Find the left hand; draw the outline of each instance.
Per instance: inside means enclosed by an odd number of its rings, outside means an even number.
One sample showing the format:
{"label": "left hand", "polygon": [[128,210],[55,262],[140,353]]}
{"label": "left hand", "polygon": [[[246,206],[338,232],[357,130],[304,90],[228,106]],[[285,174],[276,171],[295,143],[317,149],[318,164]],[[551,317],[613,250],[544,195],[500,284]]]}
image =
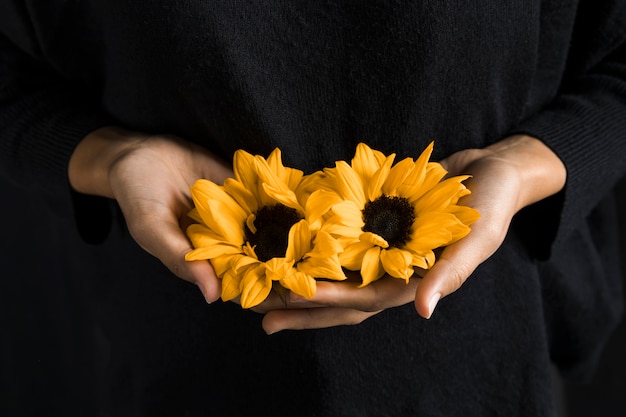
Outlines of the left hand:
{"label": "left hand", "polygon": [[386,277],[360,289],[354,282],[319,282],[315,296],[310,300],[292,300],[287,306],[273,298],[260,305],[257,311],[267,312],[262,323],[267,334],[286,329],[307,329],[359,323],[385,309],[402,305],[414,300],[416,311],[426,319],[431,316],[439,300],[457,290],[480,264],[490,257],[502,244],[513,216],[522,208],[559,192],[565,186],[566,172],[564,164],[543,142],[529,136],[515,135],[482,149],[471,149],[458,152],[441,161],[451,175],[469,174],[473,177],[464,183],[473,192],[458,203],[476,208],[482,216],[473,224],[471,233],[461,240],[445,248],[433,267],[422,278],[411,278],[408,285],[402,280]]}

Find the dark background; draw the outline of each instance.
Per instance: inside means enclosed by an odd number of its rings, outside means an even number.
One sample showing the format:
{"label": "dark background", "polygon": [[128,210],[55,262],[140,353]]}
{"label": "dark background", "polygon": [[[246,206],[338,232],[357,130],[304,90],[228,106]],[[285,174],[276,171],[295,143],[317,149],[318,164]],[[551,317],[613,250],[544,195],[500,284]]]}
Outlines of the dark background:
{"label": "dark background", "polygon": [[[97,329],[92,322],[89,297],[89,264],[80,272],[71,269],[70,257],[83,256],[88,260],[88,253],[81,253],[73,243],[77,240],[71,220],[53,217],[38,197],[25,190],[20,190],[0,180],[0,219],[2,223],[0,243],[0,416],[102,416],[96,408],[98,401],[96,384],[103,370],[96,368],[96,354],[102,347]],[[590,384],[580,385],[567,381],[558,384],[563,417],[586,417],[591,416],[622,417],[626,410],[626,319],[610,341],[594,380]],[[626,180],[617,189],[621,213],[626,213]],[[626,243],[626,220],[620,226]],[[626,260],[626,244],[622,249],[622,259]]]}

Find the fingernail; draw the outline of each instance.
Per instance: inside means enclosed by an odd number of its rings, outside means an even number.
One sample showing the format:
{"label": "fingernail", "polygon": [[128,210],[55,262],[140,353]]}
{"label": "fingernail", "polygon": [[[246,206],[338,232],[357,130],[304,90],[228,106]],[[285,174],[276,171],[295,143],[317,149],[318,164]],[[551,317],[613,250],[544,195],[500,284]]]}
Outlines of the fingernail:
{"label": "fingernail", "polygon": [[429,313],[427,318],[429,319],[432,315],[441,297],[441,293],[437,292],[438,293],[433,294],[430,299],[429,302]]}

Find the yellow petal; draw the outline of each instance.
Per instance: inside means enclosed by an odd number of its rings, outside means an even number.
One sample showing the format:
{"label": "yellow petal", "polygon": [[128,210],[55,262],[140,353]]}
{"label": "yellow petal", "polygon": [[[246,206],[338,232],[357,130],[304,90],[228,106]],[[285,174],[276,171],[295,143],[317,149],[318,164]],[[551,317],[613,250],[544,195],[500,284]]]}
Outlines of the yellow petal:
{"label": "yellow petal", "polygon": [[279,148],[275,148],[273,152],[267,158],[268,165],[277,178],[289,188],[295,190],[303,176],[303,172],[300,170],[283,166],[281,152]]}
{"label": "yellow petal", "polygon": [[431,141],[427,147],[422,152],[416,161],[415,164],[417,169],[425,169],[429,161],[433,151],[434,147],[434,141]]}
{"label": "yellow petal", "polygon": [[339,253],[343,251],[343,247],[339,243],[339,242],[328,233],[324,231],[320,231],[316,236],[314,240],[314,245],[313,249],[310,253],[320,254],[318,256],[331,256]]}
{"label": "yellow petal", "polygon": [[347,246],[342,253],[339,254],[339,258],[342,266],[349,270],[356,271],[362,269],[362,265],[365,254],[372,246],[371,244],[361,241],[357,241]]}
{"label": "yellow petal", "polygon": [[234,244],[226,241],[208,228],[200,224],[191,224],[187,230],[187,235],[191,241],[195,249],[185,255],[186,260],[212,259],[218,256],[229,254],[241,253],[241,249],[240,245]]}
{"label": "yellow petal", "polygon": [[235,274],[232,270],[228,270],[222,278],[222,290],[221,297],[223,301],[229,301],[235,299],[241,295],[241,291],[240,287],[243,274]]}
{"label": "yellow petal", "polygon": [[457,227],[450,229],[451,235],[447,245],[454,243],[468,235],[471,231],[471,227],[461,224],[460,223]]}
{"label": "yellow petal", "polygon": [[313,277],[337,280],[343,280],[347,278],[342,268],[337,254],[330,256],[322,256],[318,254],[314,254],[297,264],[297,270]]}
{"label": "yellow petal", "polygon": [[233,168],[236,179],[242,184],[244,188],[255,193],[257,191],[259,179],[254,168],[255,167],[254,156],[243,150],[239,150],[234,153],[233,160]]}
{"label": "yellow petal", "polygon": [[349,200],[344,200],[332,206],[331,210],[337,217],[333,217],[337,223],[350,227],[361,228],[364,226],[362,211],[362,207],[359,207],[356,202]]}
{"label": "yellow petal", "polygon": [[388,242],[382,237],[374,233],[369,232],[365,232],[360,235],[359,239],[364,242],[370,245],[371,246],[378,246],[384,248],[388,248],[389,246]]}
{"label": "yellow petal", "polygon": [[307,252],[311,249],[311,241],[312,237],[307,220],[301,220],[290,228],[288,238],[288,244],[286,252],[286,259],[293,261],[298,261],[304,257]]}
{"label": "yellow petal", "polygon": [[413,256],[410,252],[396,248],[392,248],[387,250],[383,250],[380,255],[381,262],[386,273],[394,277],[404,279],[408,284],[409,278],[413,275],[414,271],[412,266]]}
{"label": "yellow petal", "polygon": [[265,272],[269,280],[274,281],[278,281],[286,276],[292,268],[294,263],[293,260],[289,260],[285,258],[273,258],[265,263]]}
{"label": "yellow petal", "polygon": [[452,236],[455,229],[468,227],[460,222],[455,216],[449,213],[442,213],[433,212],[423,214],[417,218],[414,224],[414,229],[409,240],[406,244],[407,248],[416,253],[420,253],[440,247],[449,244]]}
{"label": "yellow petal", "polygon": [[429,269],[431,267],[434,265],[435,261],[435,255],[433,251],[429,251],[425,256],[425,260]]}
{"label": "yellow petal", "polygon": [[412,171],[415,166],[415,164],[411,158],[406,158],[391,168],[386,180],[382,186],[382,194],[390,196],[399,196],[399,188]]}
{"label": "yellow petal", "polygon": [[468,226],[472,224],[480,218],[480,213],[476,210],[472,208],[466,206],[452,205],[447,208],[446,212],[453,214],[460,222]]}
{"label": "yellow petal", "polygon": [[383,185],[387,179],[390,172],[393,161],[395,157],[395,154],[388,156],[382,165],[374,174],[371,179],[365,182],[367,185],[367,196],[369,201],[373,201],[382,195],[382,189]]}
{"label": "yellow petal", "polygon": [[247,268],[251,266],[257,266],[261,264],[259,260],[253,257],[249,256],[237,256],[232,259],[230,265],[233,270],[237,273],[241,273]]}
{"label": "yellow petal", "polygon": [[331,179],[324,171],[317,171],[309,175],[304,176],[295,189],[298,200],[304,205],[308,204],[308,197],[318,190],[329,191],[334,191],[334,179]]}
{"label": "yellow petal", "polygon": [[322,169],[323,175],[315,178],[315,181],[320,181],[320,184],[325,184],[329,185],[331,190],[335,190],[336,186],[337,171],[336,167],[326,167]]}
{"label": "yellow petal", "polygon": [[316,281],[310,276],[302,272],[291,269],[279,282],[283,287],[287,288],[297,294],[307,298],[311,298],[315,295],[316,287]]}
{"label": "yellow petal", "polygon": [[302,177],[302,172],[294,169],[288,169],[283,166],[280,160],[280,151],[278,148],[270,155],[271,159],[266,160],[257,155],[254,159],[254,167],[260,179],[260,187],[258,188],[259,198],[262,205],[271,205],[277,202],[302,212],[304,211],[298,201],[294,191]]}
{"label": "yellow petal", "polygon": [[350,240],[358,239],[362,231],[364,224],[361,211],[357,208],[355,203],[349,200],[345,200],[333,206],[324,221],[321,227],[322,230],[336,237],[348,238]]}
{"label": "yellow petal", "polygon": [[438,184],[445,176],[447,172],[442,165],[436,162],[429,162],[426,167],[425,174],[423,181],[420,187],[414,192],[410,195],[405,196],[412,202],[415,201],[427,192]]}
{"label": "yellow petal", "polygon": [[[434,147],[434,142],[431,142],[425,149],[415,162],[413,169],[405,179],[402,184],[398,186],[398,195],[411,199],[414,194],[423,194],[422,188],[426,175],[428,163]],[[430,188],[429,186],[426,191]]]}
{"label": "yellow petal", "polygon": [[288,167],[284,167],[284,172],[288,175],[283,175],[283,181],[289,188],[293,190],[297,189],[297,188],[303,177],[303,171],[294,168]]}
{"label": "yellow petal", "polygon": [[258,202],[256,198],[253,193],[249,190],[245,188],[243,184],[236,180],[231,178],[227,178],[224,183],[224,189],[239,204],[246,213],[252,213],[258,210]]}
{"label": "yellow petal", "polygon": [[238,254],[229,255],[219,256],[214,258],[210,260],[210,262],[215,272],[218,277],[223,277],[227,271],[232,270],[231,266],[234,261],[238,258],[244,257],[246,255]]}
{"label": "yellow petal", "polygon": [[360,207],[364,207],[366,200],[364,189],[364,184],[355,170],[344,161],[336,161],[336,185],[338,194],[343,198],[355,202]]}
{"label": "yellow petal", "polygon": [[264,301],[270,293],[272,286],[272,282],[265,273],[266,268],[264,264],[259,264],[261,265],[247,269],[241,282],[241,296],[240,300],[242,308],[246,309],[256,306]]}
{"label": "yellow petal", "polygon": [[263,157],[256,155],[253,160],[253,168],[258,177],[258,182],[255,189],[260,206],[269,206],[275,204],[276,200],[266,194],[265,188],[269,185],[276,188],[280,188],[279,180],[277,179],[269,166],[268,162]]}
{"label": "yellow petal", "polygon": [[231,245],[225,244],[220,244],[212,246],[197,248],[192,250],[185,255],[185,260],[188,261],[207,260],[211,260],[220,256],[229,255],[233,255],[241,252],[241,248],[238,248]]}
{"label": "yellow petal", "polygon": [[270,154],[267,159],[268,166],[271,170],[271,171],[280,176],[283,165],[282,162],[282,154],[280,148],[275,148]]}
{"label": "yellow petal", "polygon": [[361,272],[362,282],[358,287],[363,287],[379,279],[383,276],[385,272],[382,266],[380,259],[381,247],[375,246],[368,250],[363,258],[363,260]]}
{"label": "yellow petal", "polygon": [[191,241],[194,247],[202,247],[209,246],[215,244],[227,242],[221,235],[203,224],[198,223],[194,223],[189,226],[186,231],[187,236]]}
{"label": "yellow petal", "polygon": [[363,221],[359,226],[349,225],[344,225],[343,223],[346,219],[342,217],[334,215],[328,218],[322,226],[322,230],[334,236],[340,237],[349,238],[349,240],[357,239],[362,233],[361,226],[363,225]]}
{"label": "yellow petal", "polygon": [[252,233],[256,233],[257,231],[255,224],[256,216],[256,214],[255,213],[251,213],[246,219],[246,226]]}
{"label": "yellow petal", "polygon": [[239,215],[233,215],[233,211],[230,211],[231,207],[227,206],[220,201],[212,200],[207,203],[210,215],[204,216],[205,224],[211,229],[220,235],[229,242],[235,245],[242,245],[244,241],[244,235],[243,224],[247,217],[239,217]]}
{"label": "yellow petal", "polygon": [[356,149],[354,158],[352,160],[352,166],[358,175],[362,178],[366,184],[369,180],[380,167],[386,158],[382,152],[372,149],[367,145],[363,143],[359,143]]}
{"label": "yellow petal", "polygon": [[428,269],[432,267],[435,262],[435,253],[431,250],[425,252],[421,254],[414,254],[413,259],[411,265],[417,267],[424,269]]}
{"label": "yellow petal", "polygon": [[449,178],[439,183],[420,198],[414,202],[414,206],[416,213],[431,211],[442,211],[451,204],[455,204],[462,195],[467,194],[467,188],[460,182],[470,177],[468,176],[458,176],[456,177]]}
{"label": "yellow petal", "polygon": [[[222,187],[210,181],[200,179],[191,188],[191,194],[196,208],[204,224],[216,231],[221,229],[213,227],[216,222],[215,218],[228,218],[230,221],[243,224],[246,216],[245,212],[233,198],[224,191]],[[228,235],[223,236],[228,238]]]}
{"label": "yellow petal", "polygon": [[286,206],[294,209],[301,213],[305,212],[297,199],[295,192],[288,188],[286,185],[278,183],[271,184],[263,182],[262,185],[264,193],[271,199],[265,205],[270,205],[277,202]]}
{"label": "yellow petal", "polygon": [[310,195],[306,202],[305,209],[305,213],[306,219],[309,223],[312,230],[318,230],[321,226],[323,216],[330,210],[333,205],[338,204],[341,200],[339,196],[336,193],[324,190],[317,190]]}
{"label": "yellow petal", "polygon": [[243,249],[244,254],[248,257],[256,259],[258,259],[258,257],[255,252],[254,248],[251,246],[249,242],[246,242],[242,249]]}

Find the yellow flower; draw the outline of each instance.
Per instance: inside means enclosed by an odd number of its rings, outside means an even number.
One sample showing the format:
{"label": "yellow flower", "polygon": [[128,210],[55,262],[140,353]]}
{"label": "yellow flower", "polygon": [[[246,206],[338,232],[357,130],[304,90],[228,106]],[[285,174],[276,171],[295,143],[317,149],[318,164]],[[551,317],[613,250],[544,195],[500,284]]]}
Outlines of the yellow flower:
{"label": "yellow flower", "polygon": [[338,199],[336,195],[324,190],[312,191],[311,187],[299,187],[307,179],[301,171],[283,166],[279,149],[275,149],[267,159],[240,150],[235,153],[233,162],[235,178],[228,178],[222,187],[205,179],[199,180],[190,188],[195,207],[189,215],[198,222],[187,229],[187,234],[195,249],[186,255],[187,261],[209,259],[222,282],[222,300],[227,301],[239,297],[243,308],[253,307],[264,301],[274,287],[279,290],[288,289],[309,299],[315,294],[316,284],[314,277],[341,280],[346,278],[339,261],[339,253],[344,249],[322,226],[323,216]]}
{"label": "yellow flower", "polygon": [[335,167],[325,169],[323,178],[319,179],[325,189],[334,189],[344,201],[334,205],[327,215],[325,229],[344,246],[344,250],[339,256],[343,267],[350,270],[361,270],[362,287],[380,278],[385,274],[408,281],[414,272],[414,267],[429,269],[435,262],[434,250],[459,240],[470,232],[470,226],[480,215],[473,208],[457,205],[458,199],[471,192],[461,183],[469,176],[458,176],[442,180],[447,172],[439,163],[428,162],[434,146],[432,142],[416,161],[408,157],[394,165],[395,153],[388,156],[360,143],[351,164],[338,160]]}

